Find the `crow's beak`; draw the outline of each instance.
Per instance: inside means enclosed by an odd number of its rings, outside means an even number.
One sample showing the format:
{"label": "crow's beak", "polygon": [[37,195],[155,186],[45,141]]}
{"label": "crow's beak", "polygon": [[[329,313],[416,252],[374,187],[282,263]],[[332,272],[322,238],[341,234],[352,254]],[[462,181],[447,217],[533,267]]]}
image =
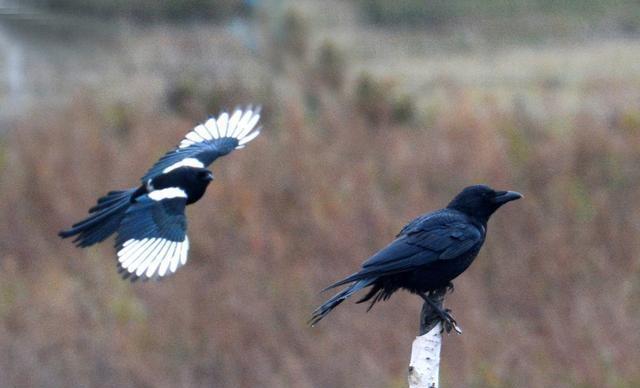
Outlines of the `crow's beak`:
{"label": "crow's beak", "polygon": [[501,205],[508,202],[519,199],[523,197],[523,195],[517,192],[513,191],[498,191],[497,190],[495,198],[494,196],[494,202]]}

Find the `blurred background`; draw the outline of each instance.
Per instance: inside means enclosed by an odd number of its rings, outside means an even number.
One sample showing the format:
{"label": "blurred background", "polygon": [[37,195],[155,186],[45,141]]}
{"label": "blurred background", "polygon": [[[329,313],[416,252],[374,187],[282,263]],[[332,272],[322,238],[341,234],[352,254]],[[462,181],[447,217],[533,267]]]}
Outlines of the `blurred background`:
{"label": "blurred background", "polygon": [[[318,295],[321,288],[356,270],[364,259],[391,240],[404,224],[421,213],[442,207],[464,186],[481,182],[522,192],[526,199],[508,205],[491,219],[487,244],[472,267],[455,282],[456,291],[446,300],[464,330],[463,336],[445,336],[441,372],[443,387],[639,387],[640,378],[640,3],[630,0],[570,1],[370,0],[184,0],[2,0],[0,10],[0,387],[403,387],[422,302],[416,297],[402,292],[366,313],[366,306],[345,303],[314,329],[305,325],[311,311],[329,295]],[[130,284],[121,280],[115,271],[115,254],[110,241],[83,251],[55,236],[57,231],[84,217],[96,198],[109,190],[134,186],[149,166],[208,114],[250,103],[263,105],[263,134],[247,147],[212,165],[217,178],[203,199],[188,211],[191,244],[190,263],[165,281]]]}

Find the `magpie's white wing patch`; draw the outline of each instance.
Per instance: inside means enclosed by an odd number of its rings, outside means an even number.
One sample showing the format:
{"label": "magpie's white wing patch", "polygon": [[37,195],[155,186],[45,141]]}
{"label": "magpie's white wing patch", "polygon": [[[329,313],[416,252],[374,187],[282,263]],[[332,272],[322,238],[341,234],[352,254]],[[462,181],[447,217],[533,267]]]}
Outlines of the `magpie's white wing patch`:
{"label": "magpie's white wing patch", "polygon": [[186,192],[182,189],[178,187],[170,187],[167,188],[156,190],[151,191],[148,195],[149,198],[155,201],[160,201],[168,199],[177,198],[187,198]]}
{"label": "magpie's white wing patch", "polygon": [[162,170],[163,173],[166,173],[178,168],[186,166],[190,167],[201,168],[205,166],[202,162],[195,158],[185,158],[169,166]]}
{"label": "magpie's white wing patch", "polygon": [[187,255],[189,247],[189,241],[187,235],[183,241],[174,241],[162,238],[145,238],[141,240],[135,239],[126,240],[124,247],[118,253],[118,260],[120,268],[136,278],[144,277],[146,278],[163,277],[167,275],[175,273],[178,268],[187,263]]}
{"label": "magpie's white wing patch", "polygon": [[189,242],[186,232],[186,218],[184,212],[186,204],[186,195],[183,190],[173,187],[154,191],[138,198],[136,202],[129,208],[120,226],[116,240],[116,245],[119,271],[123,273],[125,278],[129,277],[133,280],[140,278],[160,278],[174,273],[181,266],[186,264],[189,247]]}
{"label": "magpie's white wing patch", "polygon": [[226,112],[221,113],[218,118],[210,118],[203,124],[197,126],[190,132],[185,137],[179,145],[179,149],[186,148],[198,143],[206,142],[218,139],[229,138],[236,139],[238,142],[237,150],[239,145],[246,144],[257,136],[260,132],[260,127],[252,132],[259,120],[260,116],[259,109],[246,108],[246,110],[236,109],[231,116]]}
{"label": "magpie's white wing patch", "polygon": [[198,125],[184,137],[177,148],[165,154],[142,178],[142,183],[161,174],[183,166],[196,167],[205,167],[209,165],[219,157],[227,154],[236,149],[243,149],[247,143],[254,139],[259,135],[261,128],[257,127],[260,117],[260,108],[248,107],[244,109],[236,108],[231,115],[225,111],[217,117],[211,117],[204,123]]}

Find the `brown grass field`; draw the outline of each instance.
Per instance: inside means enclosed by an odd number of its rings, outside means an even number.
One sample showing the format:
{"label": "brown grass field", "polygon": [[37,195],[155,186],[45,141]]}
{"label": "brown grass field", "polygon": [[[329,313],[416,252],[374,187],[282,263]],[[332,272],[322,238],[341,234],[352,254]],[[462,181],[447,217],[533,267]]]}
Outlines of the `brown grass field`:
{"label": "brown grass field", "polygon": [[[445,336],[441,374],[444,387],[640,387],[640,76],[628,51],[621,73],[583,75],[576,81],[534,76],[516,91],[496,72],[497,82],[485,89],[462,75],[434,78],[421,88],[403,87],[412,80],[374,74],[368,81],[346,65],[344,87],[336,89],[331,64],[319,64],[313,46],[308,58],[296,58],[293,41],[278,50],[285,63],[262,57],[268,76],[252,88],[238,79],[215,97],[199,94],[176,111],[162,108],[114,110],[89,91],[79,91],[65,106],[25,113],[0,140],[0,333],[0,387],[404,387],[411,343],[418,330],[419,298],[402,292],[366,313],[366,306],[344,303],[314,329],[305,325],[311,311],[329,295],[318,295],[320,289],[357,269],[361,262],[384,245],[414,216],[444,206],[464,185],[481,182],[522,192],[526,197],[503,208],[490,221],[488,241],[473,266],[455,281],[456,289],[447,299],[465,334]],[[97,197],[108,190],[133,186],[144,171],[193,126],[201,113],[244,102],[263,102],[263,134],[246,148],[214,163],[216,178],[203,199],[188,210],[191,247],[188,265],[166,281],[129,284],[115,272],[115,254],[110,241],[83,251],[58,238],[56,232],[81,218]],[[420,91],[428,87],[439,92],[427,99]],[[552,74],[566,62],[545,69]]]}

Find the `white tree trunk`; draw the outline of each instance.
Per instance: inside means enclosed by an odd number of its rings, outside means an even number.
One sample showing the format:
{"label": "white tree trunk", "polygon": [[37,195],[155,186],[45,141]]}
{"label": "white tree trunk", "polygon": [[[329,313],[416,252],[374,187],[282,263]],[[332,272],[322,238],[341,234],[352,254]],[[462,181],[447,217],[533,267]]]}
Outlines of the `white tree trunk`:
{"label": "white tree trunk", "polygon": [[[441,316],[433,306],[425,301],[422,308],[420,316],[420,335],[413,341],[408,380],[410,388],[437,388],[439,385],[439,372],[443,325]],[[431,291],[426,297],[442,310],[447,288]],[[447,332],[453,330],[461,335],[461,329],[453,321],[452,326],[446,325]]]}
{"label": "white tree trunk", "polygon": [[436,388],[438,387],[441,344],[442,340],[442,324],[438,322],[429,332],[423,335],[419,336],[413,341],[411,358],[409,368],[409,375],[408,379],[410,388]]}

